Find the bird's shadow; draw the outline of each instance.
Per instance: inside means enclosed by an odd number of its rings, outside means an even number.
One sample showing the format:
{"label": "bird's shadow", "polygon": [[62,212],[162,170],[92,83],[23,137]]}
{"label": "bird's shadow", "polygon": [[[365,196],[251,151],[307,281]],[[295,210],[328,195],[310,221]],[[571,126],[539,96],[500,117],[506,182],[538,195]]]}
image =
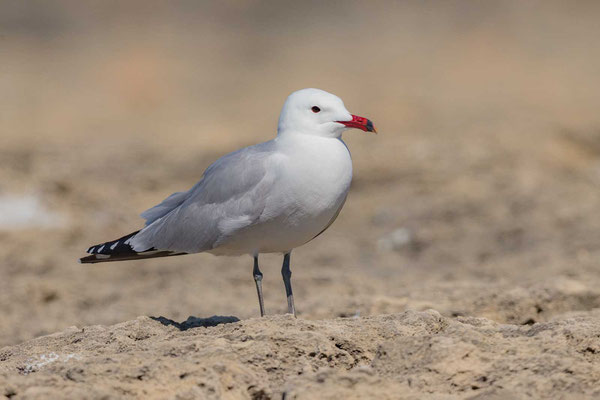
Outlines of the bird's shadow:
{"label": "bird's shadow", "polygon": [[204,327],[213,327],[222,324],[232,323],[241,321],[237,317],[233,316],[218,316],[217,315],[207,318],[200,318],[192,316],[189,316],[188,319],[182,322],[177,322],[162,316],[156,317],[151,316],[150,318],[166,326],[173,326],[182,331],[187,330],[191,328]]}

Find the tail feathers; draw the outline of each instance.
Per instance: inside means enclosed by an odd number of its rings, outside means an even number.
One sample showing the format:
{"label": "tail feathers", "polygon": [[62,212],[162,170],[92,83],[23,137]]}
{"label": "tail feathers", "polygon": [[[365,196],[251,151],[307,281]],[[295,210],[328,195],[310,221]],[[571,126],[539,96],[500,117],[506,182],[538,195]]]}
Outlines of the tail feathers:
{"label": "tail feathers", "polygon": [[122,237],[116,240],[100,244],[90,247],[86,252],[92,255],[78,259],[80,263],[93,263],[117,261],[133,260],[171,256],[187,254],[187,253],[163,250],[159,250],[152,248],[139,252],[134,250],[130,244],[130,239],[134,237],[139,231],[137,231]]}

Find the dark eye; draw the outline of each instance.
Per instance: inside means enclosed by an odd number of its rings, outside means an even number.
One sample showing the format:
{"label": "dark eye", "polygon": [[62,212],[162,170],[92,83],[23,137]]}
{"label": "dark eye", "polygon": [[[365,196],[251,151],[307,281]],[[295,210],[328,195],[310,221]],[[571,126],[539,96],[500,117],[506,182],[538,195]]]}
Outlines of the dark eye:
{"label": "dark eye", "polygon": [[321,110],[318,106],[314,106],[310,109],[315,113],[319,113]]}

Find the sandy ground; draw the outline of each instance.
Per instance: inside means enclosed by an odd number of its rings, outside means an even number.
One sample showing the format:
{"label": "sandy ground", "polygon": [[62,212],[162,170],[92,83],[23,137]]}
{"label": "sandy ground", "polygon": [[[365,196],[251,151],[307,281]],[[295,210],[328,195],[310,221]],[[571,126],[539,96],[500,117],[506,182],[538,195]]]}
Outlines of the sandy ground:
{"label": "sandy ground", "polygon": [[221,317],[202,321],[197,319],[193,328],[174,326],[170,320],[144,317],[112,326],[73,327],[66,331],[0,350],[0,382],[4,387],[4,396],[32,399],[55,398],[112,398],[123,397],[192,399],[196,398],[309,399],[321,398],[450,399],[594,398],[600,395],[599,337],[597,323],[598,313],[588,313],[530,326],[502,325],[483,318],[466,317],[446,318],[432,310],[424,312],[409,311],[392,315],[312,321],[285,316],[254,318],[232,323]]}
{"label": "sandy ground", "polygon": [[[8,398],[175,398],[353,398],[588,398],[597,396],[600,309],[600,74],[598,5],[506,2],[485,5],[382,3],[374,8],[363,3],[281,6],[266,3],[180,4],[175,8],[156,3],[141,13],[138,5],[93,5],[64,1],[51,6],[8,1],[0,6],[1,42],[0,85],[4,98],[0,111],[0,308],[0,392]],[[130,232],[142,225],[138,214],[170,194],[190,187],[213,160],[237,147],[272,138],[280,106],[289,92],[310,85],[341,95],[350,111],[374,119],[380,135],[349,132],[344,136],[353,154],[355,175],[350,196],[336,223],[316,240],[291,254],[298,320],[281,315],[286,309],[279,254],[261,257],[268,318],[259,319],[250,257],[219,258],[208,255],[86,266],[75,263],[86,247]]]}

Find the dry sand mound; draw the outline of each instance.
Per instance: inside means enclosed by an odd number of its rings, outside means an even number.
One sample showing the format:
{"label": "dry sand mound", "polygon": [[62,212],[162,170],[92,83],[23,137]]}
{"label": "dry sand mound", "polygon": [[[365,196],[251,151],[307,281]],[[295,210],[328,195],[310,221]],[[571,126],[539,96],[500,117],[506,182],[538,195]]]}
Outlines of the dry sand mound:
{"label": "dry sand mound", "polygon": [[281,399],[348,398],[570,398],[600,395],[600,321],[594,312],[529,326],[502,325],[483,318],[445,318],[434,310],[422,312],[408,311],[402,313],[372,317],[309,321],[286,316],[275,316],[238,321],[233,317],[217,317],[178,324],[164,318],[145,317],[112,326],[73,327],[63,332],[43,337],[0,350],[0,384],[6,397],[15,399],[52,398],[224,398]]}

